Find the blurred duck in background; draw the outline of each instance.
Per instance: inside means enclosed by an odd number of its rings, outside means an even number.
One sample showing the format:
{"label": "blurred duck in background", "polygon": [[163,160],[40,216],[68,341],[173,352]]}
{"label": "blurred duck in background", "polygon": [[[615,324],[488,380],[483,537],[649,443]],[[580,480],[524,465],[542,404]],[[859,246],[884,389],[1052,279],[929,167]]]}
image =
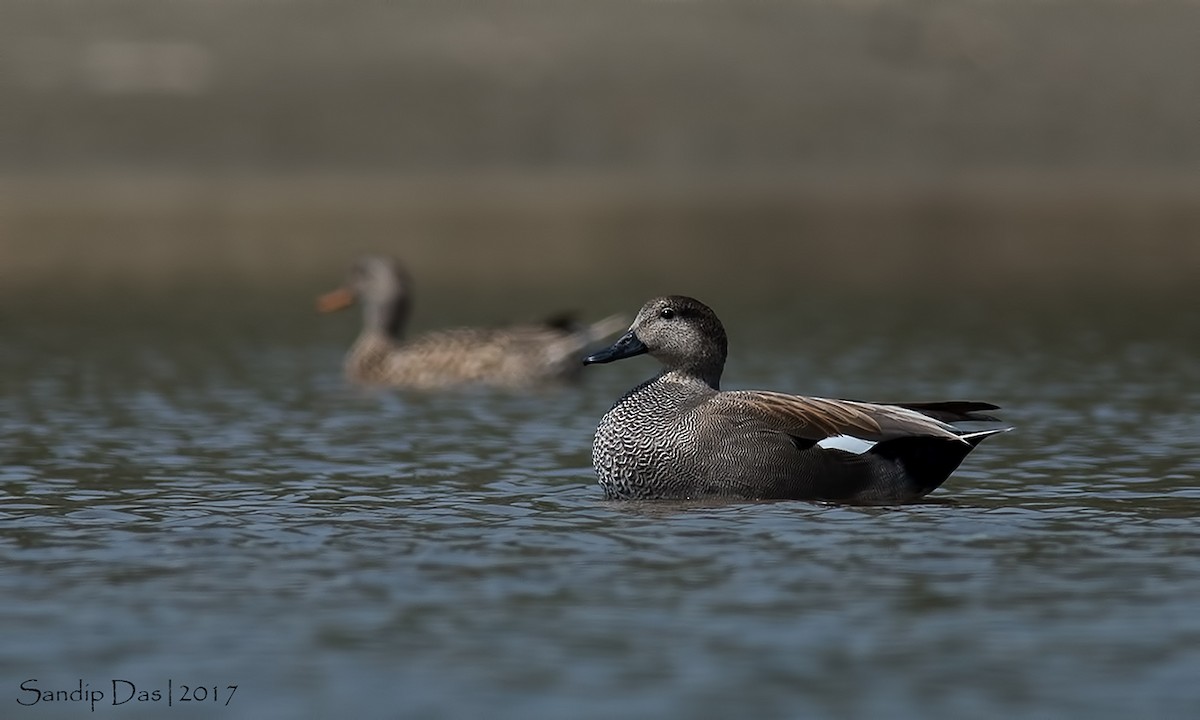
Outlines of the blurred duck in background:
{"label": "blurred duck in background", "polygon": [[325,313],[341,310],[357,302],[363,307],[363,329],[347,354],[344,365],[346,377],[353,383],[433,391],[471,384],[513,389],[536,387],[575,380],[580,375],[582,357],[591,345],[624,329],[628,320],[617,314],[588,325],[576,325],[569,316],[559,316],[540,323],[490,328],[463,327],[431,332],[407,341],[403,338],[411,301],[411,282],[406,270],[392,258],[368,255],[354,263],[345,286],[318,297],[317,309]]}

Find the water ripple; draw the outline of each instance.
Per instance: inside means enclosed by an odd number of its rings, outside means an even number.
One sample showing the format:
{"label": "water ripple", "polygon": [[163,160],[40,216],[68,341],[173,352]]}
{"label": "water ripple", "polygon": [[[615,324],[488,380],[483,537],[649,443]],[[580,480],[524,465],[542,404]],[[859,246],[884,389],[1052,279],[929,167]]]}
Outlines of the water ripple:
{"label": "water ripple", "polygon": [[899,508],[850,508],[798,502],[638,504],[604,502],[590,470],[589,441],[597,417],[649,364],[607,368],[576,390],[519,397],[481,392],[426,396],[348,390],[337,375],[337,348],[265,347],[249,358],[239,346],[99,347],[93,359],[33,365],[6,355],[0,372],[25,379],[0,399],[0,543],[3,677],[133,677],[150,684],[168,676],[245,685],[243,715],[293,717],[404,707],[416,716],[606,717],[619,714],[703,717],[865,715],[924,718],[1039,713],[1049,716],[1182,716],[1199,704],[1200,628],[1193,599],[1200,594],[1200,465],[1195,444],[1199,370],[1178,360],[1176,340],[1118,342],[1085,333],[1032,340],[1012,329],[981,338],[952,335],[906,343],[885,334],[866,344],[835,327],[806,337],[804,349],[781,346],[731,363],[729,387],[764,387],[881,399],[957,396],[1000,401],[1017,430],[984,445],[928,502]]}

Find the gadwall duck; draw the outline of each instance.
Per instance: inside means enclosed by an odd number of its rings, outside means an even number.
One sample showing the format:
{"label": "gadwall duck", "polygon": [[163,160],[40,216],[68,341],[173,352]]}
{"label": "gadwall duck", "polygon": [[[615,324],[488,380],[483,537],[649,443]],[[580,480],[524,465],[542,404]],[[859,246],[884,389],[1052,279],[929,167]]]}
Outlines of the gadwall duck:
{"label": "gadwall duck", "polygon": [[[669,296],[653,299],[643,306],[630,329],[611,346],[586,358],[583,364],[604,363],[648,353],[663,364],[662,372],[627,392],[601,419],[593,443],[593,465],[606,496],[613,499],[694,499],[713,496],[758,499],[797,499],[868,504],[893,504],[918,500],[939,486],[982,439],[1011,428],[962,432],[950,422],[997,420],[983,412],[999,408],[987,403],[966,402],[882,404],[798,396],[766,391],[721,391],[719,385],[727,354],[727,337],[721,322],[710,308],[691,297]],[[861,453],[844,448],[857,444]]]}
{"label": "gadwall duck", "polygon": [[344,367],[347,378],[355,383],[417,389],[435,389],[466,385],[484,385],[506,388],[521,388],[569,380],[577,376],[581,367],[579,360],[590,346],[624,328],[622,317],[616,315],[580,328],[563,317],[540,324],[518,325],[499,328],[457,328],[433,332],[404,342],[402,338],[409,310],[411,281],[401,265],[391,258],[373,256],[360,259],[352,267],[346,285],[317,298],[318,310],[331,313],[359,302],[363,308],[363,329],[346,356]]}

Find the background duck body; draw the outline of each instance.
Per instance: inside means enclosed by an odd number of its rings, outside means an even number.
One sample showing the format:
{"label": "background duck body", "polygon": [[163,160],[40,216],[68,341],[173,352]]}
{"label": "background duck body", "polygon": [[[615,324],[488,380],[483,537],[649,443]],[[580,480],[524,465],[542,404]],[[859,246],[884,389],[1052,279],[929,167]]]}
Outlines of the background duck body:
{"label": "background duck body", "polygon": [[356,383],[422,389],[433,389],[476,384],[510,388],[527,387],[543,383],[573,380],[579,375],[579,358],[594,341],[612,333],[605,325],[598,324],[573,333],[548,326],[530,325],[499,328],[458,328],[428,333],[408,342],[399,342],[367,336],[360,337],[347,355],[344,368],[347,378]]}
{"label": "background duck body", "polygon": [[618,331],[623,323],[618,315],[588,325],[575,326],[558,317],[545,323],[491,328],[456,328],[428,333],[408,341],[402,339],[409,309],[409,277],[393,259],[367,256],[353,265],[347,285],[318,299],[318,309],[329,312],[345,308],[357,300],[363,307],[363,329],[345,357],[344,369],[347,379],[354,383],[429,390],[468,385],[484,385],[506,388],[519,388],[572,380],[580,373],[579,359],[590,345]]}
{"label": "background duck body", "polygon": [[[719,391],[719,381],[727,350],[724,331],[712,310],[692,298],[673,296],[652,300],[641,310],[630,331],[610,348],[588,358],[585,362],[606,362],[648,352],[665,363],[664,371],[625,394],[600,420],[593,446],[593,463],[606,496],[616,499],[691,499],[716,496],[761,499],[785,498],[865,503],[895,503],[916,500],[939,486],[981,440],[1008,428],[963,433],[950,422],[995,420],[982,412],[997,408],[987,403],[958,402],[893,405],[804,397],[764,391]],[[864,452],[856,452],[836,446],[845,438],[858,438]]]}

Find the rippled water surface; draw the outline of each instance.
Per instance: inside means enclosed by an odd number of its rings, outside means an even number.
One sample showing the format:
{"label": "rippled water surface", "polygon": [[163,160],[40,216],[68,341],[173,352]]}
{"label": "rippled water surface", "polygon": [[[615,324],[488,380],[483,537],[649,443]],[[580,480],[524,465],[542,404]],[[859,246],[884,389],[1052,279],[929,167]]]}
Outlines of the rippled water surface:
{"label": "rippled water surface", "polygon": [[[344,386],[337,368],[354,320],[294,317],[280,325],[276,305],[237,310],[221,304],[188,313],[83,304],[5,320],[0,407],[0,716],[82,717],[87,704],[48,701],[30,709],[29,679],[42,690],[73,690],[81,681],[110,695],[114,678],[174,694],[170,717],[680,717],[1196,717],[1200,710],[1200,418],[1200,345],[1172,305],[1119,312],[912,313],[889,304],[838,323],[818,322],[803,310],[720,307],[734,347],[725,385],[884,400],[967,398],[1000,403],[1017,431],[986,441],[927,503],[897,508],[846,508],[794,502],[635,506],[603,501],[590,468],[590,436],[598,418],[618,395],[654,369],[648,357],[589,369],[580,388],[520,396],[475,391],[434,396],[360,392]],[[113,706],[106,695],[95,715],[165,718],[164,700]],[[180,702],[180,685],[218,687],[219,702]],[[630,312],[645,298],[616,298]]]}

